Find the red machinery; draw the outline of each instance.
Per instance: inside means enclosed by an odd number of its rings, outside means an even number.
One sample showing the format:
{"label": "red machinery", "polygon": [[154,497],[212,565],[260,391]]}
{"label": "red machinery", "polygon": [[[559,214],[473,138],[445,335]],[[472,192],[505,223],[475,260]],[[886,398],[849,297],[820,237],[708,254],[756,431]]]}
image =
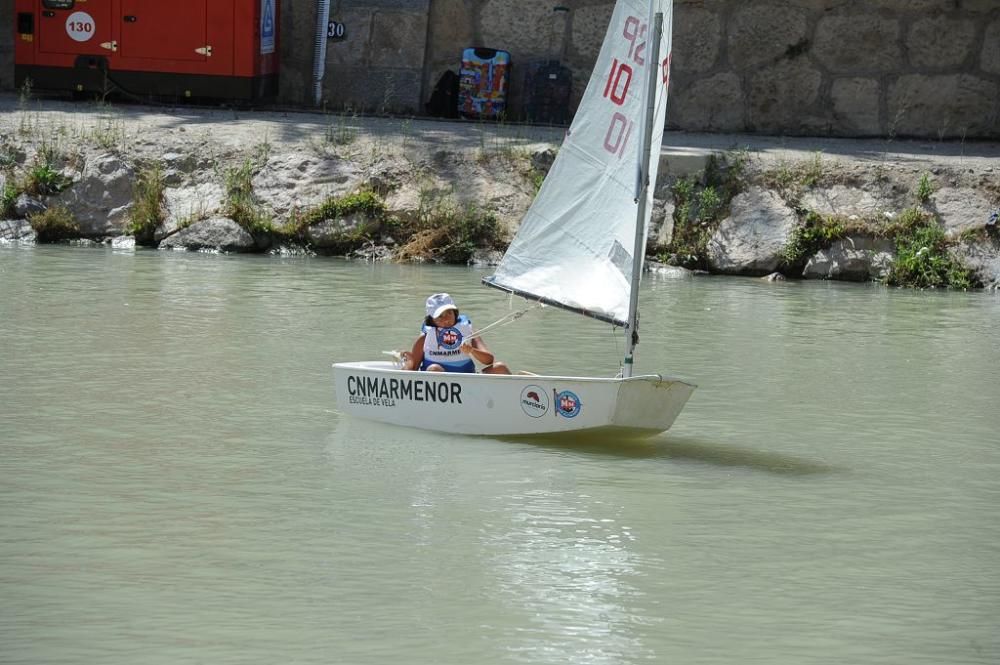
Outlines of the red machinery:
{"label": "red machinery", "polygon": [[15,0],[15,82],[20,88],[29,77],[33,86],[45,89],[103,92],[118,88],[131,93],[176,97],[200,97],[254,99],[276,95],[278,70],[278,0]]}

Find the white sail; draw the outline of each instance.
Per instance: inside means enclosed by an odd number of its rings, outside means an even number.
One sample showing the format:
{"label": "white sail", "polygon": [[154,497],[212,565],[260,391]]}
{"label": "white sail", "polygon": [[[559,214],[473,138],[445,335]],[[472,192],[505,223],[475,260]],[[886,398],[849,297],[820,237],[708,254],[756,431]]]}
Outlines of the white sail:
{"label": "white sail", "polygon": [[[484,283],[624,326],[628,315],[637,212],[640,166],[648,163],[650,187],[646,195],[651,199],[664,127],[670,57],[672,0],[618,0],[602,48],[581,103],[551,170],[494,275],[485,279]],[[641,156],[645,91],[649,65],[660,69],[650,154]],[[659,63],[650,63],[651,46],[646,37],[653,32],[652,17],[658,12],[664,13]],[[651,200],[642,225],[648,228]]]}

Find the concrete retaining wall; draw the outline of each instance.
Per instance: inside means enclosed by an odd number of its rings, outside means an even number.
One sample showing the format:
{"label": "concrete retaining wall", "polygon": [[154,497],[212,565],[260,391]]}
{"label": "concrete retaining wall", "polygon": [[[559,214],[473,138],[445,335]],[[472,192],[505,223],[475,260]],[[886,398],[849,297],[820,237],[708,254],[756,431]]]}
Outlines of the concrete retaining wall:
{"label": "concrete retaining wall", "polygon": [[327,67],[323,88],[327,107],[336,110],[352,108],[378,112],[403,112],[416,113],[421,107],[426,44],[428,37],[430,0],[331,0],[330,20],[345,24],[345,39],[329,40],[327,47]]}
{"label": "concrete retaining wall", "polygon": [[[676,0],[674,67],[668,125],[679,130],[846,136],[918,136],[938,138],[983,138],[1000,136],[1000,0],[878,0],[863,3],[840,0]],[[328,56],[328,98],[332,109],[340,105],[419,112],[443,70],[458,70],[461,49],[471,45],[510,50],[513,64],[508,106],[515,118],[523,106],[520,73],[529,61],[557,57],[574,72],[574,105],[582,94],[614,4],[611,0],[407,0],[366,2],[341,0],[340,14],[354,37],[336,45]],[[556,3],[570,8],[569,14],[552,12]]]}
{"label": "concrete retaining wall", "polygon": [[834,0],[799,0],[684,2],[678,6],[673,97],[668,123],[676,127],[696,130],[851,136],[1000,137],[1000,0],[879,0],[865,3]]}
{"label": "concrete retaining wall", "polygon": [[[672,128],[696,131],[845,136],[915,136],[933,138],[1000,138],[1000,0],[676,0],[674,63],[668,124]],[[523,108],[522,75],[530,61],[558,58],[574,75],[574,108],[588,79],[614,3],[610,0],[331,0],[331,19],[346,25],[343,40],[329,40],[322,94],[326,109],[420,114],[438,78],[447,68],[457,72],[462,49],[471,45],[509,50],[513,62],[508,108],[515,119]],[[312,72],[316,3],[311,0],[282,0],[281,103],[312,104]],[[12,29],[0,33],[0,87],[9,89],[13,83]],[[0,0],[0,27],[13,25],[12,0]],[[570,12],[553,12],[556,3],[569,8]]]}

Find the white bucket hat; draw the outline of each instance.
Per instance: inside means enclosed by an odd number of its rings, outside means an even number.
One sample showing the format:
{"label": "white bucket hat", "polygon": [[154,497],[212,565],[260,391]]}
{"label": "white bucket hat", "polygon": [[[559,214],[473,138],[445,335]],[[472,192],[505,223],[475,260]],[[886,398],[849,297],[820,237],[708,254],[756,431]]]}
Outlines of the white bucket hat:
{"label": "white bucket hat", "polygon": [[434,318],[438,317],[446,311],[450,309],[458,311],[458,309],[450,295],[446,293],[437,293],[428,297],[426,301],[426,312],[427,316]]}

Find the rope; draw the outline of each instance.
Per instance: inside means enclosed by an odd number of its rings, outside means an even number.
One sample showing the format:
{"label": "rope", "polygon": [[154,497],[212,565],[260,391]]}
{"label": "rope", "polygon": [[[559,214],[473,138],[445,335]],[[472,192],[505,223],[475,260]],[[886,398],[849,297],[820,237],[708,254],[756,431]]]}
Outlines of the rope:
{"label": "rope", "polygon": [[489,330],[507,325],[514,322],[528,312],[537,308],[544,307],[544,304],[540,302],[534,302],[526,308],[513,312],[507,314],[492,323],[477,330],[466,338],[471,340],[479,337]]}

